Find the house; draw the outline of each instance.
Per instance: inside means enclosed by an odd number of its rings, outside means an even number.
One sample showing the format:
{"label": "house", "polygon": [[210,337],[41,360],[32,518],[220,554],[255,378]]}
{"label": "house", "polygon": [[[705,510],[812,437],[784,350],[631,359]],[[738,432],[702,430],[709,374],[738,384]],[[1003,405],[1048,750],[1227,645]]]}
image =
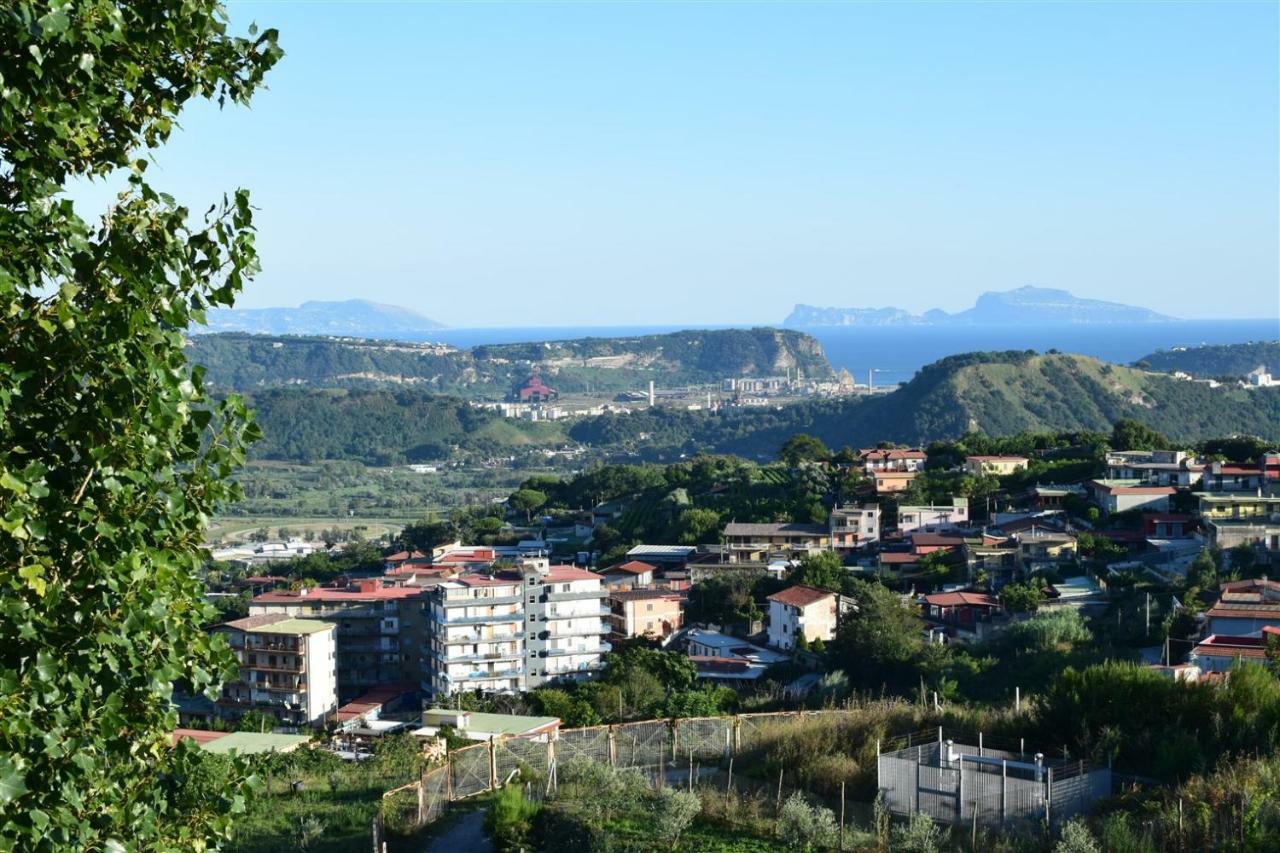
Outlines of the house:
{"label": "house", "polygon": [[683,626],[683,610],[686,598],[682,593],[659,589],[610,589],[608,603],[611,612],[608,618],[612,636],[623,638],[642,637],[666,638]]}
{"label": "house", "polygon": [[1199,513],[1207,531],[1210,544],[1225,550],[1242,544],[1251,544],[1260,549],[1271,562],[1280,561],[1280,496],[1272,496],[1241,494],[1198,494],[1200,500]]}
{"label": "house", "polygon": [[1196,523],[1194,519],[1188,515],[1175,513],[1143,513],[1143,529],[1148,539],[1179,539],[1188,538],[1194,535]]}
{"label": "house", "polygon": [[1081,575],[1064,577],[1061,581],[1049,585],[1045,589],[1042,607],[1048,609],[1061,608],[1093,611],[1107,604],[1107,595],[1105,589],[1096,579]]}
{"label": "house", "polygon": [[172,740],[175,745],[181,740],[189,739],[195,742],[202,751],[224,755],[233,753],[239,756],[245,756],[269,753],[288,753],[305,746],[312,738],[308,735],[285,734],[270,732],[218,732],[180,728],[173,732]]}
{"label": "house", "polygon": [[1131,481],[1135,484],[1189,488],[1201,480],[1203,467],[1196,459],[1183,451],[1163,450],[1145,451],[1111,451],[1106,454],[1107,479]]}
{"label": "house", "polygon": [[1033,507],[1039,510],[1061,510],[1065,508],[1068,502],[1076,498],[1084,499],[1087,493],[1084,487],[1078,484],[1037,484],[1030,489],[1028,493]]}
{"label": "house", "polygon": [[610,590],[621,589],[634,589],[647,587],[653,584],[654,578],[655,566],[638,560],[631,560],[605,569],[600,572],[605,584]]}
{"label": "house", "polygon": [[831,545],[834,549],[843,553],[864,547],[880,540],[880,509],[877,504],[870,503],[860,506],[835,506],[828,517],[828,523]]}
{"label": "house", "polygon": [[1104,513],[1111,514],[1137,510],[1152,512],[1167,512],[1169,508],[1169,499],[1176,491],[1173,487],[1161,486],[1134,485],[1132,481],[1099,479],[1089,481],[1088,486],[1092,499]]}
{"label": "house", "polygon": [[839,596],[833,592],[805,585],[795,585],[768,597],[769,607],[769,645],[782,649],[790,650],[796,647],[798,636],[803,636],[808,644],[820,639],[825,642],[834,638],[838,619]]}
{"label": "house", "polygon": [[[1189,662],[1199,667],[1202,673],[1226,673],[1242,662],[1267,663],[1266,646],[1266,637],[1273,632],[1266,632],[1258,636],[1239,636],[1212,634],[1195,646],[1189,656]],[[1275,634],[1280,635],[1280,630],[1274,630]]]}
{"label": "house", "polygon": [[631,548],[626,555],[629,560],[638,560],[653,565],[680,567],[685,565],[698,551],[697,546],[640,544]]}
{"label": "house", "polygon": [[871,474],[877,494],[890,494],[905,491],[910,487],[917,475],[915,471],[873,471]]}
{"label": "house", "polygon": [[904,535],[918,531],[925,532],[949,531],[969,526],[969,500],[964,497],[953,497],[949,505],[925,506],[904,505],[898,508],[898,528]]}
{"label": "house", "polygon": [[484,713],[436,707],[424,710],[422,714],[422,727],[411,732],[416,737],[432,738],[437,737],[442,729],[448,728],[453,734],[473,741],[486,742],[496,738],[521,737],[540,742],[547,742],[556,738],[562,721],[556,717]]}
{"label": "house", "polygon": [[224,683],[216,706],[219,717],[234,720],[251,711],[260,711],[273,717],[285,726],[320,726],[337,707],[335,625],[323,621],[293,618],[282,613],[241,618],[215,627],[212,632],[224,635],[239,664],[238,676]]}
{"label": "house", "polygon": [[378,736],[407,727],[405,723],[383,718],[384,713],[398,713],[410,706],[420,708],[417,685],[402,683],[380,686],[339,707],[335,715],[336,721],[341,729],[350,733]]}
{"label": "house", "polygon": [[730,562],[767,562],[773,557],[796,558],[819,551],[829,550],[831,546],[831,534],[827,525],[792,523],[744,523],[730,522],[724,529],[725,544]]}
{"label": "house", "polygon": [[863,449],[858,451],[859,462],[866,473],[882,472],[916,472],[924,469],[927,458],[924,451],[917,449],[880,449]]}
{"label": "house", "polygon": [[389,572],[393,571],[399,568],[407,562],[415,560],[420,560],[429,561],[429,556],[418,550],[400,550],[384,557],[384,571]]}
{"label": "house", "polygon": [[790,660],[790,655],[755,645],[739,638],[718,632],[694,628],[687,633],[688,655],[698,670],[698,678],[721,682],[750,682],[760,679],[771,665]]}
{"label": "house", "polygon": [[1025,573],[1057,568],[1065,564],[1074,563],[1077,557],[1077,542],[1074,536],[1067,533],[1033,526],[1028,530],[1015,534],[1014,538],[1018,545],[1019,560]]}
{"label": "house", "polygon": [[1224,636],[1244,636],[1255,635],[1269,628],[1280,628],[1280,582],[1264,579],[1253,579],[1220,584],[1220,598],[1207,612],[1209,633]]}
{"label": "house", "polygon": [[1206,492],[1240,492],[1249,491],[1254,492],[1268,484],[1268,475],[1263,465],[1249,465],[1215,461],[1204,468],[1201,486]]}
{"label": "house", "polygon": [[937,593],[923,596],[921,600],[921,616],[927,620],[941,626],[967,632],[978,632],[980,623],[988,623],[993,616],[1004,610],[997,596],[981,593],[957,591]]}
{"label": "house", "polygon": [[963,554],[967,570],[966,576],[972,580],[978,578],[979,574],[985,575],[985,583],[988,588],[997,590],[1015,580],[1020,568],[1016,542],[1008,540],[993,544],[980,543],[976,541],[966,541],[963,550]]}
{"label": "house", "polygon": [[983,476],[987,475],[1006,476],[1027,468],[1028,459],[1020,456],[1006,455],[972,455],[965,458],[965,468],[968,473],[974,476]]}
{"label": "house", "polygon": [[976,537],[972,540],[968,540],[964,536],[953,534],[919,532],[913,533],[910,537],[912,552],[918,557],[937,551],[955,551],[965,546],[968,541],[984,541]]}

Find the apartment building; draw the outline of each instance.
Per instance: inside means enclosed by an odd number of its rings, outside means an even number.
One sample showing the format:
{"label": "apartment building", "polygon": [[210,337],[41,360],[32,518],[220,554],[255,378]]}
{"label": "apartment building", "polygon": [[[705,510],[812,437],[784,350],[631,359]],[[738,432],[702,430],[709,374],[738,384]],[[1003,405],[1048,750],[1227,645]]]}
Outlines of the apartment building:
{"label": "apartment building", "polygon": [[546,559],[523,559],[516,570],[491,576],[467,575],[431,587],[426,607],[425,674],[420,683],[433,698],[446,697],[462,689],[507,692],[530,690],[554,680],[588,678],[603,669],[603,655],[611,649],[603,638],[608,631],[609,610],[602,602],[608,592],[599,574],[569,566],[551,566]]}
{"label": "apartment building", "polygon": [[336,628],[338,701],[345,703],[380,685],[396,682],[418,683],[423,675],[420,650],[425,640],[425,621],[423,610],[430,587],[388,585],[379,578],[358,579],[348,585],[263,593],[250,602],[250,616],[282,615],[333,623]]}
{"label": "apartment building", "polygon": [[869,503],[864,505],[837,506],[833,508],[829,516],[828,523],[831,546],[838,551],[850,551],[880,541],[880,509],[877,503]]}
{"label": "apartment building", "polygon": [[1202,478],[1203,465],[1183,451],[1161,450],[1145,451],[1111,451],[1106,454],[1107,480],[1133,480],[1146,485],[1167,486],[1178,488],[1187,488],[1198,483]]}
{"label": "apartment building", "polygon": [[917,449],[887,449],[875,448],[859,450],[858,454],[863,470],[869,473],[880,471],[913,472],[924,470],[927,459],[925,452]]}
{"label": "apartment building", "polygon": [[616,589],[610,591],[608,600],[611,612],[609,623],[611,635],[622,638],[644,636],[656,638],[665,638],[682,627],[685,597],[683,593],[662,589],[638,589],[634,590]]}
{"label": "apartment building", "polygon": [[225,636],[239,663],[238,677],[225,683],[215,708],[218,716],[235,720],[251,710],[261,711],[278,719],[282,725],[295,726],[319,725],[338,707],[335,625],[323,621],[293,618],[283,614],[248,616],[217,626],[212,630]]}
{"label": "apartment building", "polygon": [[831,544],[831,532],[827,525],[792,523],[733,523],[725,525],[724,535],[729,562],[764,562],[777,558],[794,558],[818,551],[830,550]]}
{"label": "apartment building", "polygon": [[794,585],[768,597],[769,605],[769,642],[771,646],[786,650],[795,648],[798,636],[803,635],[808,643],[820,639],[826,642],[835,636],[839,610],[839,595],[830,591],[804,585]]}

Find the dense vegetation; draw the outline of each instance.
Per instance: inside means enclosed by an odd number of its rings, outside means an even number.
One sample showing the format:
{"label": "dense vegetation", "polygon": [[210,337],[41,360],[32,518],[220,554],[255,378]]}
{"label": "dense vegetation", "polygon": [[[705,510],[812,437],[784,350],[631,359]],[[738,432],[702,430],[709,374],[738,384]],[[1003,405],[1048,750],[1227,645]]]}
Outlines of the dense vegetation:
{"label": "dense vegetation", "polygon": [[830,377],[833,372],[816,340],[800,332],[759,328],[751,329],[700,330],[625,338],[591,338],[553,342],[498,344],[460,350],[395,342],[296,336],[266,336],[231,333],[193,336],[189,341],[191,360],[206,367],[212,387],[243,391],[301,384],[317,388],[404,384],[471,397],[500,399],[534,371],[562,393],[640,391],[652,380],[663,386],[718,383],[723,377],[777,375],[798,369],[813,379]]}
{"label": "dense vegetation", "polygon": [[1150,370],[1170,373],[1179,371],[1201,378],[1226,378],[1239,379],[1262,365],[1273,374],[1280,374],[1280,341],[1264,341],[1223,345],[1210,345],[1157,351],[1142,358],[1136,364]]}

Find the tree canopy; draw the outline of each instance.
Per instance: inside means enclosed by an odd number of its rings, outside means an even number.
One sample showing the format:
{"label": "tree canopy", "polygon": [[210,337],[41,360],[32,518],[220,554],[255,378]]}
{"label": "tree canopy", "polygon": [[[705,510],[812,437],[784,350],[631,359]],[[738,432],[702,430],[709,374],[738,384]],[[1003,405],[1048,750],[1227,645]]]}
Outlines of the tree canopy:
{"label": "tree canopy", "polygon": [[[184,331],[211,306],[228,305],[257,266],[249,195],[240,190],[196,216],[148,182],[146,151],[165,143],[183,107],[193,99],[246,103],[281,55],[273,29],[240,38],[229,34],[225,10],[213,0],[154,0],[144,3],[74,0],[57,5],[11,2],[0,17],[0,419],[0,708],[0,849],[203,849],[229,829],[227,814],[243,805],[243,791],[234,783],[197,802],[181,796],[182,782],[203,758],[189,746],[171,748],[171,683],[178,679],[210,693],[233,663],[225,644],[212,644],[200,628],[215,612],[203,603],[196,575],[205,526],[215,507],[237,493],[229,478],[256,433],[235,397],[213,406],[205,396],[202,372],[188,367],[183,354]],[[98,222],[82,220],[66,193],[70,182],[118,173],[128,183]]]}

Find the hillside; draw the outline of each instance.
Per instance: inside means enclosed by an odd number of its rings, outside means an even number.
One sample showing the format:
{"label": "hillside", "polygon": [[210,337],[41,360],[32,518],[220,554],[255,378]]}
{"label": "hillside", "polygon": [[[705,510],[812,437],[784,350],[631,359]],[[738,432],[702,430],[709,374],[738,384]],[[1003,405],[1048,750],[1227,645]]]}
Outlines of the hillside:
{"label": "hillside", "polygon": [[1180,371],[1200,378],[1225,377],[1242,378],[1260,366],[1264,366],[1272,374],[1280,374],[1280,341],[1264,341],[1225,345],[1212,345],[1197,347],[1183,347],[1155,352],[1145,356],[1137,362],[1150,370],[1170,373]]}
{"label": "hillside", "polygon": [[442,345],[319,337],[267,336],[230,333],[189,337],[188,355],[193,362],[206,366],[213,388],[242,391],[285,386],[328,388],[379,385],[408,385],[475,398],[498,399],[534,371],[561,392],[641,390],[651,379],[665,386],[716,383],[728,376],[776,375],[799,369],[812,378],[826,378],[833,373],[816,339],[797,331],[762,329],[693,331],[622,338],[589,338],[553,342],[488,345],[465,351]]}
{"label": "hillside", "polygon": [[357,299],[331,302],[309,301],[297,307],[247,308],[219,308],[208,312],[206,326],[192,328],[192,334],[226,332],[241,332],[257,334],[330,335],[377,337],[411,335],[444,328],[441,324],[410,309]]}

